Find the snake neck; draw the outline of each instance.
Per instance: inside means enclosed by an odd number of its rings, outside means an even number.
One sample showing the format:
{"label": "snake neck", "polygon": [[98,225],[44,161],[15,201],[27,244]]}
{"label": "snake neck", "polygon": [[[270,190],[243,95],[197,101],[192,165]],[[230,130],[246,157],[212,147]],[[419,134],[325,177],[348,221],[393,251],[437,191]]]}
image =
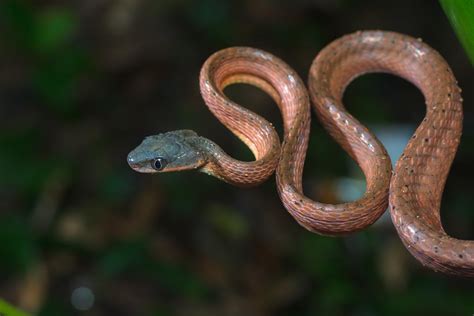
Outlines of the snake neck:
{"label": "snake neck", "polygon": [[230,158],[221,147],[211,140],[204,137],[198,137],[192,140],[194,147],[198,149],[205,158],[206,163],[198,170],[201,172],[217,178],[220,180],[227,182],[231,180],[223,176],[226,174],[222,171],[224,169],[221,164],[220,159],[228,159]]}
{"label": "snake neck", "polygon": [[242,187],[249,187],[258,185],[265,181],[273,172],[276,167],[276,163],[272,163],[271,157],[278,156],[280,148],[276,143],[270,150],[265,157],[254,161],[241,161],[233,158],[224,151],[221,147],[211,140],[204,137],[199,137],[193,140],[195,147],[199,149],[206,158],[206,163],[198,170],[214,177],[229,184]]}

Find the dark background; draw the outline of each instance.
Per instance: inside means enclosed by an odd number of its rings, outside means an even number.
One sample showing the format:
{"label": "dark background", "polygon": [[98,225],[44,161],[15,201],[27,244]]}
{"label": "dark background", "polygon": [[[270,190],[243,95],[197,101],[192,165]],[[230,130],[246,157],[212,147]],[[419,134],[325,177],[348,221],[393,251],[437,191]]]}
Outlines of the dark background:
{"label": "dark background", "polygon": [[[471,315],[474,311],[473,282],[429,271],[411,257],[401,243],[387,214],[368,230],[342,238],[323,237],[307,232],[290,217],[278,199],[273,178],[259,188],[237,189],[205,175],[194,173],[168,174],[154,176],[135,173],[126,165],[126,155],[147,135],[186,127],[216,141],[235,158],[251,159],[249,151],[211,116],[200,97],[198,86],[199,69],[207,56],[222,48],[239,45],[255,46],[283,58],[306,80],[309,66],[320,49],[343,34],[366,29],[392,30],[419,37],[439,51],[451,65],[462,89],[466,107],[464,136],[443,199],[443,220],[446,230],[457,238],[474,239],[474,196],[472,186],[474,148],[472,68],[437,1],[313,0],[274,1],[266,0],[223,1],[219,0],[126,0],[24,1],[0,0],[0,296],[23,309],[43,315],[360,315]],[[350,112],[381,135],[388,147],[402,147],[424,114],[422,93],[404,80],[387,75],[369,75],[355,81],[348,89],[344,100]],[[313,198],[328,203],[358,196],[364,188],[363,177],[348,157],[325,133],[314,118],[304,180],[306,193]],[[228,88],[228,96],[273,120],[281,132],[281,118],[270,98],[254,88],[241,86]]]}

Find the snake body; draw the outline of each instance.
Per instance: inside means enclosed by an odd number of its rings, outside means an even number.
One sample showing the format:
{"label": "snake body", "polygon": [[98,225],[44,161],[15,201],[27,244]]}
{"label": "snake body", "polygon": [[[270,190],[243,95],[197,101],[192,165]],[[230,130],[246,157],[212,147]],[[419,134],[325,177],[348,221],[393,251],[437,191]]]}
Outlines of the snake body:
{"label": "snake body", "polygon": [[[200,78],[201,94],[212,113],[251,149],[256,161],[239,161],[229,156],[215,143],[190,131],[176,131],[149,137],[128,156],[129,164],[136,170],[142,172],[173,171],[195,169],[205,172],[234,185],[249,186],[263,182],[276,170],[278,192],[285,207],[298,223],[310,231],[325,235],[346,234],[360,230],[374,223],[386,209],[389,200],[392,219],[403,242],[411,253],[425,265],[445,273],[474,276],[474,243],[449,237],[443,230],[440,218],[440,205],[443,188],[460,139],[462,123],[462,102],[458,86],[450,68],[438,53],[420,40],[393,32],[365,31],[344,36],[325,47],[314,60],[309,73],[309,91],[316,114],[329,133],[360,166],[366,178],[366,192],[360,199],[353,202],[333,205],[314,201],[304,195],[302,184],[303,169],[310,131],[310,105],[308,93],[302,81],[293,69],[277,57],[261,50],[245,47],[235,47],[222,50],[210,56],[201,69]],[[399,76],[415,84],[424,94],[427,107],[426,115],[408,144],[392,175],[391,162],[384,147],[371,132],[346,111],[342,103],[342,96],[346,86],[355,78],[368,72],[385,72]],[[263,118],[228,99],[223,92],[225,87],[237,83],[246,83],[260,88],[272,97],[282,113],[284,133],[281,147],[278,135],[272,125]]]}

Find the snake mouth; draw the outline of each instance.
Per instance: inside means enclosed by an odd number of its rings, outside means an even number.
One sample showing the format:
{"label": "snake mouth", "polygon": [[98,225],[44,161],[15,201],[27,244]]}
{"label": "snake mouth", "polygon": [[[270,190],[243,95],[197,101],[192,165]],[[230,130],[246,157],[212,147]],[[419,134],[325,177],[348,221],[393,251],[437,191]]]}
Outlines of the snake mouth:
{"label": "snake mouth", "polygon": [[142,164],[141,163],[137,161],[138,160],[131,155],[131,154],[127,156],[127,162],[130,167],[134,170],[138,172],[140,172],[144,173],[145,171]]}

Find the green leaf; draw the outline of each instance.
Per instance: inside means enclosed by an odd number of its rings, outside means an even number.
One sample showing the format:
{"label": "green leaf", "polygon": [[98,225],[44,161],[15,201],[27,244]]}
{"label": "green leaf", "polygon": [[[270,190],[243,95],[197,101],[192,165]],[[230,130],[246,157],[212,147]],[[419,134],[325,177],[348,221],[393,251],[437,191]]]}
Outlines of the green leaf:
{"label": "green leaf", "polygon": [[27,316],[29,315],[24,312],[19,310],[11,305],[5,301],[1,299],[0,300],[0,315],[5,316]]}
{"label": "green leaf", "polygon": [[442,6],[451,23],[462,43],[466,51],[470,58],[472,64],[474,65],[474,1],[470,0],[439,0]]}

